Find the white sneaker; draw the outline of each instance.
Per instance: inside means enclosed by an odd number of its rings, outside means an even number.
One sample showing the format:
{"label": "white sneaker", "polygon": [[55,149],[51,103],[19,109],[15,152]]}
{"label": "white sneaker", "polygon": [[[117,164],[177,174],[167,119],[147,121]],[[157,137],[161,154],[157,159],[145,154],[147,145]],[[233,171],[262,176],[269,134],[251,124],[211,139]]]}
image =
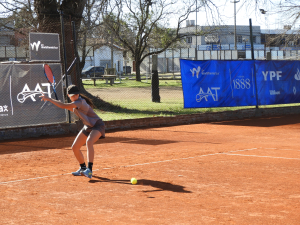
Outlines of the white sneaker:
{"label": "white sneaker", "polygon": [[88,168],[85,170],[80,172],[81,174],[82,175],[83,175],[91,179],[92,177],[92,171]]}
{"label": "white sneaker", "polygon": [[81,172],[85,171],[83,170],[85,169],[79,168],[76,172],[72,172],[72,175],[77,176],[81,176]]}

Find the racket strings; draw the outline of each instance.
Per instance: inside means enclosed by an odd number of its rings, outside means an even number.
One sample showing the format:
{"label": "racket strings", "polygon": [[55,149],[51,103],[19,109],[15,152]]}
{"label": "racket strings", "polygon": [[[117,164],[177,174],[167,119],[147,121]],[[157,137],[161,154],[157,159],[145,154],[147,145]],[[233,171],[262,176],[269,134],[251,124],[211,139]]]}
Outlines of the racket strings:
{"label": "racket strings", "polygon": [[44,67],[45,73],[50,83],[51,82],[53,84],[55,83],[55,79],[52,71],[49,65],[47,64],[45,64]]}

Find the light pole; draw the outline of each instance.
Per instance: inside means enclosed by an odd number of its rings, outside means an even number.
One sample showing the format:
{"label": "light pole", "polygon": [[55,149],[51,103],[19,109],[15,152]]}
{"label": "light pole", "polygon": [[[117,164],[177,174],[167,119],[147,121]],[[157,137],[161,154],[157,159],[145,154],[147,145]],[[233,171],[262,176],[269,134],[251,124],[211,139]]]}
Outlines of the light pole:
{"label": "light pole", "polygon": [[233,0],[235,1],[231,1],[231,3],[234,3],[234,49],[237,50],[237,45],[236,42],[237,44],[236,35],[236,3],[237,3],[241,0]]}
{"label": "light pole", "polygon": [[[271,46],[269,41],[270,35],[270,30],[268,28],[267,15],[267,11],[266,11],[263,9],[259,9],[261,13],[261,14],[265,15],[265,21],[266,31],[264,35],[265,39],[265,46],[266,58],[267,60],[271,60],[272,58],[271,50]],[[267,46],[269,46],[269,52],[267,52]]]}
{"label": "light pole", "polygon": [[265,13],[268,12],[263,9],[259,9],[262,14],[267,14]]}
{"label": "light pole", "polygon": [[198,12],[197,5],[197,0],[196,1],[196,21],[195,25],[196,25],[195,29],[196,33],[196,48],[195,55],[195,59],[198,60],[197,53],[198,53],[197,40],[197,35],[198,37],[197,30],[197,10]]}
{"label": "light pole", "polygon": [[267,11],[266,11],[263,9],[259,9],[261,13],[261,14],[265,15],[265,21],[266,31],[264,35],[265,35],[265,49],[267,45],[268,44],[267,41],[267,33],[266,35],[268,28],[268,26],[266,16]]}

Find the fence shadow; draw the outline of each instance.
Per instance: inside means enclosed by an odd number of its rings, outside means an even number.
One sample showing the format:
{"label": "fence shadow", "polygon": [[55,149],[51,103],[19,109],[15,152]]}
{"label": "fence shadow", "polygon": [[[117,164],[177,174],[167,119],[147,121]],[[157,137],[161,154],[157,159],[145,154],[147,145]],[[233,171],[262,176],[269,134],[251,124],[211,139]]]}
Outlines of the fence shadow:
{"label": "fence shadow", "polygon": [[212,124],[226,125],[239,126],[248,126],[263,127],[267,127],[282,126],[287,125],[300,124],[300,116],[298,115],[284,115],[286,116],[282,116],[263,118],[255,118],[239,120],[228,121],[220,122],[212,122]]}
{"label": "fence shadow", "polygon": [[5,154],[17,153],[24,152],[38,151],[52,149],[59,149],[70,148],[75,138],[75,134],[69,134],[71,135],[49,136],[44,136],[35,138],[17,139],[1,141],[0,144],[0,155]]}
{"label": "fence shadow", "polygon": [[[0,144],[0,155],[7,154],[25,152],[39,151],[53,149],[59,149],[63,150],[72,151],[71,147],[74,140],[77,134],[70,134],[72,135],[50,136],[45,136],[37,138],[19,139],[15,140],[1,141]],[[173,143],[175,143],[178,141],[162,140],[152,140],[141,138],[112,137],[110,137],[108,132],[105,139],[101,139],[96,142],[96,144],[115,143],[124,143],[146,145],[150,145],[154,146]]]}

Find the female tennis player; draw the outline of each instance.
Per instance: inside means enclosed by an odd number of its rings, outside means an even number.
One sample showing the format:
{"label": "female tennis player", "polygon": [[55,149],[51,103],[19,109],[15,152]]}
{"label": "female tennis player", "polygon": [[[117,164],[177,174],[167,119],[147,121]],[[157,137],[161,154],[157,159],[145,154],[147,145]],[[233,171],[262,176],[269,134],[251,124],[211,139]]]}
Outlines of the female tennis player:
{"label": "female tennis player", "polygon": [[[93,145],[100,137],[105,138],[105,125],[101,118],[93,111],[93,104],[91,100],[85,96],[81,94],[77,86],[71,84],[67,89],[68,95],[72,102],[70,103],[63,103],[57,100],[48,97],[43,94],[40,97],[42,101],[48,101],[60,108],[69,110],[75,113],[83,122],[84,126],[77,136],[72,146],[72,149],[76,158],[80,164],[80,168],[75,172],[71,172],[75,176],[79,176],[83,175],[89,178],[92,178],[92,169],[94,158],[94,149]],[[86,166],[83,155],[80,149],[86,142],[87,152],[88,168]]]}

